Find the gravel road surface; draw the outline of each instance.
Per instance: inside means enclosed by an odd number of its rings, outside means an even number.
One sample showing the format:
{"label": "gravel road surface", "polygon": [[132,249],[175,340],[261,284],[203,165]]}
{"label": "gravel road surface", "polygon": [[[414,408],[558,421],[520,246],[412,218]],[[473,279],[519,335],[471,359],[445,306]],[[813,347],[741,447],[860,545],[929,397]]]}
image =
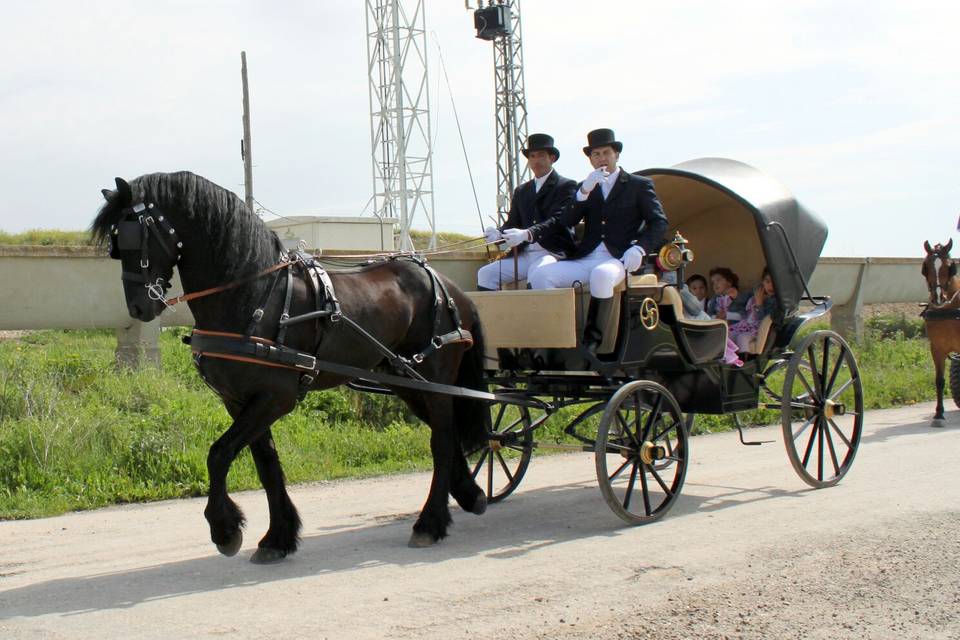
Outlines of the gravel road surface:
{"label": "gravel road surface", "polygon": [[427,474],[294,486],[291,492],[305,522],[300,552],[276,566],[259,566],[246,562],[267,525],[265,500],[260,492],[235,494],[249,520],[243,551],[234,558],[219,557],[209,542],[201,499],[112,508],[34,521],[0,522],[0,638],[197,638],[543,638],[960,638],[960,412],[948,412],[946,428],[930,428],[931,404],[868,413],[865,436],[852,471],[836,488],[812,491],[793,474],[776,429],[753,429],[751,436],[778,440],[761,447],[741,447],[734,432],[697,437],[691,441],[692,460],[682,498],[663,521],[646,527],[626,528],[608,509],[597,488],[591,454],[536,457],[519,491],[480,517],[453,509],[456,524],[449,538],[431,549],[409,549],[406,543],[416,510],[426,496]]}

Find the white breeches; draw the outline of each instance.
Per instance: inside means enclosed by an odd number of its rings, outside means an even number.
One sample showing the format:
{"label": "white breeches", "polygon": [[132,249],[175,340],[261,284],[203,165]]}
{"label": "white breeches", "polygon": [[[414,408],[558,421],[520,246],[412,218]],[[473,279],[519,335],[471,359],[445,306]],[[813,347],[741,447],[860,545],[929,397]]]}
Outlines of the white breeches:
{"label": "white breeches", "polygon": [[[514,271],[514,256],[510,255],[505,258],[488,264],[480,268],[477,275],[478,286],[497,291],[502,283],[512,282],[515,278]],[[557,262],[557,258],[545,250],[538,244],[534,243],[519,252],[517,260],[517,279],[531,279],[533,273],[543,266]]]}
{"label": "white breeches", "polygon": [[578,281],[589,285],[591,295],[596,298],[612,298],[616,287],[625,279],[626,273],[623,264],[609,253],[605,245],[601,243],[596,249],[587,256],[576,260],[565,260],[546,265],[536,270],[528,279],[533,289],[561,288],[573,286],[574,282]]}

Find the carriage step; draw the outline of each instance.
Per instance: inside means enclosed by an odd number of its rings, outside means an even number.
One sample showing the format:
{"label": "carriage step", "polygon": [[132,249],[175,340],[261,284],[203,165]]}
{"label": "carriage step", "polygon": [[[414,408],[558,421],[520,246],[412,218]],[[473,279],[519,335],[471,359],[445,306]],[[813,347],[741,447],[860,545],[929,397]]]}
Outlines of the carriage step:
{"label": "carriage step", "polygon": [[763,444],[775,442],[775,440],[746,441],[744,437],[744,430],[745,428],[737,414],[733,414],[734,423],[738,431],[739,437],[741,444],[749,446],[759,446]]}

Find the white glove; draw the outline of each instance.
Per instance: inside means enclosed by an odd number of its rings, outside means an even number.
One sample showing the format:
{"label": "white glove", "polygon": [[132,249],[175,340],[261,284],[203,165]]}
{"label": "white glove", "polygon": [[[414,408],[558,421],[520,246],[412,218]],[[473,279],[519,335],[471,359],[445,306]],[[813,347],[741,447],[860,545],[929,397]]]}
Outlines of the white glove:
{"label": "white glove", "polygon": [[622,256],[621,260],[627,272],[631,273],[637,270],[641,267],[645,251],[640,247],[635,245],[627,249]]}
{"label": "white glove", "polygon": [[502,236],[508,248],[514,247],[524,242],[531,242],[532,240],[531,236],[528,230],[524,229],[505,229],[502,234]]}
{"label": "white glove", "polygon": [[589,194],[596,186],[600,182],[608,176],[609,176],[609,172],[606,171],[606,167],[601,167],[596,169],[587,176],[582,183],[580,190],[585,194]]}
{"label": "white glove", "polygon": [[498,242],[501,238],[501,232],[495,227],[487,227],[485,230],[485,241],[488,243]]}

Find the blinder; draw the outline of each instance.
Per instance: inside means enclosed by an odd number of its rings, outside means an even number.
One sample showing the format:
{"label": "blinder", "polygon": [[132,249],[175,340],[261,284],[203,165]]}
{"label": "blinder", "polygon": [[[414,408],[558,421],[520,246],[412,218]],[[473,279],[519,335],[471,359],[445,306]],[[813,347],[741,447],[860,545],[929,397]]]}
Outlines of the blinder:
{"label": "blinder", "polygon": [[161,275],[153,284],[149,280],[149,241],[150,235],[154,236],[159,246],[173,261],[172,267],[179,263],[182,245],[177,236],[175,230],[159,209],[152,203],[138,203],[122,211],[120,221],[112,227],[112,231],[109,237],[110,247],[109,257],[120,261],[123,252],[138,252],[139,257],[140,273],[122,271],[122,280],[142,283],[148,290],[151,299],[164,300],[164,292],[172,286]]}

